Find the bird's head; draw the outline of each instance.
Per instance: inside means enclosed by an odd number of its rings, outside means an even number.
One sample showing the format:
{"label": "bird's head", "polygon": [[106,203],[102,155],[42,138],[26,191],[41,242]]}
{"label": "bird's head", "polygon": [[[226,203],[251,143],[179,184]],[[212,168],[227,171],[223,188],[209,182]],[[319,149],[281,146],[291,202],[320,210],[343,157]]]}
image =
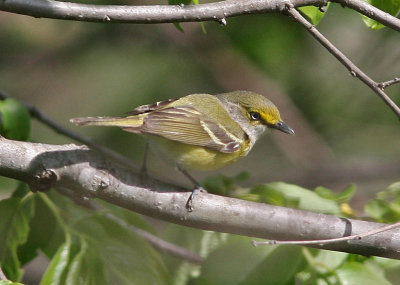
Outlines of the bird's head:
{"label": "bird's head", "polygon": [[267,128],[276,129],[281,131],[285,133],[294,135],[294,131],[281,119],[279,111],[277,107],[269,100],[263,96],[259,94],[247,91],[236,91],[229,93],[225,93],[227,100],[231,102],[240,106],[242,115],[246,118],[249,124],[253,126],[266,126]]}

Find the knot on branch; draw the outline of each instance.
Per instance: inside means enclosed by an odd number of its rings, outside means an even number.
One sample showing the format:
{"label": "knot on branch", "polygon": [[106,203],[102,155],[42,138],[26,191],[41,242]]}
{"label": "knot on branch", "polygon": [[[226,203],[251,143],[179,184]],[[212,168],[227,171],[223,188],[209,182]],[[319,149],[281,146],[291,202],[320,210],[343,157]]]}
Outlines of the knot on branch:
{"label": "knot on branch", "polygon": [[283,1],[277,4],[279,5],[277,6],[280,12],[287,15],[289,14],[290,15],[289,11],[292,9],[294,9],[294,7],[293,3],[290,2],[292,1],[286,0]]}
{"label": "knot on branch", "polygon": [[43,171],[35,175],[32,181],[29,185],[30,188],[32,192],[38,192],[36,191],[44,192],[49,191],[52,186],[58,181],[58,177],[54,170],[47,169],[43,169]]}
{"label": "knot on branch", "polygon": [[103,190],[107,189],[110,185],[110,181],[109,180],[106,176],[107,175],[105,172],[103,177],[98,176],[100,175],[95,175],[93,178],[93,188],[100,191]]}

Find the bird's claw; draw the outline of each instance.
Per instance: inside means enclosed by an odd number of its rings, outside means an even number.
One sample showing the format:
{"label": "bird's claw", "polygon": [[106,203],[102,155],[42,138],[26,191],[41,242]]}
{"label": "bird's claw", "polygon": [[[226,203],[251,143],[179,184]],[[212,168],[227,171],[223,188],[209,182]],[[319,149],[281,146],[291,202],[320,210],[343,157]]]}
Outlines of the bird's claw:
{"label": "bird's claw", "polygon": [[193,207],[193,201],[195,196],[200,192],[207,193],[207,192],[204,188],[200,186],[196,186],[193,190],[188,199],[186,204],[186,208],[188,212],[192,212],[194,208]]}

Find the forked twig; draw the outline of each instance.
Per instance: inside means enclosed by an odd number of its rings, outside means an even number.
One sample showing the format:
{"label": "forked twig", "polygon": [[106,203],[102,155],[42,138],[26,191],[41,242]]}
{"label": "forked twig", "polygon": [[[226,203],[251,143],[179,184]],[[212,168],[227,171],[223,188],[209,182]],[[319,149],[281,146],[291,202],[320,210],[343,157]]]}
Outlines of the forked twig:
{"label": "forked twig", "polygon": [[374,91],[393,111],[397,116],[400,120],[400,109],[394,102],[383,90],[384,88],[380,87],[380,84],[376,82],[367,75],[359,68],[349,59],[334,45],[323,35],[294,8],[289,2],[286,6],[286,13],[290,15],[293,19],[305,27],[317,41],[321,44],[335,57],[348,69],[351,75],[358,78]]}
{"label": "forked twig", "polygon": [[394,79],[387,81],[378,83],[378,87],[382,89],[383,90],[388,87],[392,85],[396,84],[400,82],[400,77],[395,77]]}

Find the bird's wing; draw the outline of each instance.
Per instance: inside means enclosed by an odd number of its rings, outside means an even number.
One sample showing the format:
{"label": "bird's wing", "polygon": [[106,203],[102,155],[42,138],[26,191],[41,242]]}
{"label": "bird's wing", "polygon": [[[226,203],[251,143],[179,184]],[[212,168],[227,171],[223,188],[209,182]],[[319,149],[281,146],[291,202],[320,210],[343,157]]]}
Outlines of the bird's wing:
{"label": "bird's wing", "polygon": [[171,103],[178,100],[179,99],[167,99],[169,100],[159,101],[155,103],[139,106],[135,108],[135,109],[131,111],[126,113],[128,115],[136,115],[150,112],[165,107]]}
{"label": "bird's wing", "polygon": [[[158,135],[168,139],[187,144],[202,146],[214,150],[226,153],[232,153],[239,150],[242,142],[242,139],[235,136],[219,124],[206,119],[203,115],[192,106],[188,105],[189,106],[179,106],[163,108],[152,111],[147,114],[144,119],[143,124],[140,129],[140,133],[144,133]],[[130,131],[128,127],[123,129]]]}

